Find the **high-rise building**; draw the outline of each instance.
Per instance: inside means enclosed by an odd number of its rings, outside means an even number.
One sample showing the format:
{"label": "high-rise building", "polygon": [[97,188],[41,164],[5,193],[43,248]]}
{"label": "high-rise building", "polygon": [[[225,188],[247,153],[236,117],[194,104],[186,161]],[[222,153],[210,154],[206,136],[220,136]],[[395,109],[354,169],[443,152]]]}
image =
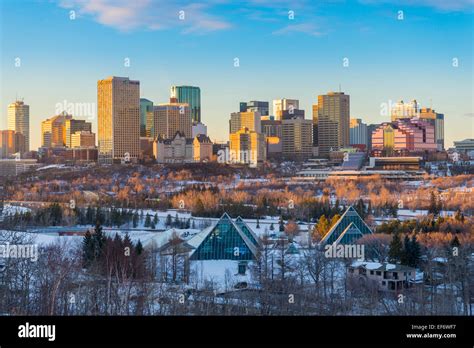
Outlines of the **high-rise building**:
{"label": "high-rise building", "polygon": [[229,130],[230,133],[235,133],[243,128],[247,128],[251,131],[256,131],[257,133],[261,133],[261,116],[259,112],[253,112],[250,111],[246,112],[237,112],[231,113],[231,116],[229,124],[230,127]]}
{"label": "high-rise building", "polygon": [[262,119],[261,122],[261,130],[263,134],[267,137],[276,137],[281,138],[282,134],[282,121],[278,120],[275,120],[274,116],[271,116],[267,119]]}
{"label": "high-rise building", "polygon": [[248,102],[241,102],[240,105],[240,112],[259,112],[261,116],[269,116],[269,103],[265,101],[250,101]]}
{"label": "high-rise building", "polygon": [[123,77],[110,77],[98,81],[98,131],[99,163],[111,163],[121,161],[135,161],[139,158],[140,150],[140,82]]}
{"label": "high-rise building", "polygon": [[85,148],[91,148],[95,147],[95,134],[89,131],[78,131],[71,135],[71,148],[76,148],[80,147]]}
{"label": "high-rise building", "polygon": [[437,145],[437,149],[440,151],[444,150],[444,114],[438,113],[433,109],[428,108],[421,108],[419,114],[419,118],[429,122],[434,125],[435,133],[435,140]]}
{"label": "high-rise building", "polygon": [[282,154],[284,158],[295,160],[306,160],[312,156],[312,130],[313,124],[311,120],[307,120],[300,118],[296,118],[292,119],[282,120]]}
{"label": "high-rise building", "polygon": [[361,119],[351,118],[350,121],[350,145],[363,145],[366,149],[368,146],[368,131],[367,124],[363,123]]}
{"label": "high-rise building", "polygon": [[406,118],[402,119],[398,119],[395,121],[381,124],[377,129],[372,132],[372,150],[385,150],[389,154],[396,152],[397,153],[435,151],[437,147],[435,142],[434,127],[431,123],[417,118]]}
{"label": "high-rise building", "polygon": [[30,146],[29,113],[30,113],[29,106],[22,101],[16,101],[8,105],[8,115],[7,126],[8,130],[12,130],[16,132],[23,134],[25,138],[25,152],[28,152],[30,150]]}
{"label": "high-rise building", "polygon": [[[317,127],[319,156],[324,157],[328,157],[331,151],[337,151],[342,148],[349,146],[350,140],[349,132],[350,124],[350,97],[342,92],[329,92],[327,95],[318,95],[317,114]],[[313,114],[313,124],[315,118]]]}
{"label": "high-rise building", "polygon": [[291,111],[299,109],[299,100],[294,99],[290,99],[282,98],[284,99],[279,99],[273,100],[273,113],[277,120],[282,120],[284,111],[288,111],[293,112]]}
{"label": "high-rise building", "polygon": [[65,147],[67,139],[66,128],[66,121],[72,119],[72,115],[70,115],[65,112],[46,120],[41,123],[41,139],[42,141],[41,146],[45,148]]}
{"label": "high-rise building", "polygon": [[151,136],[152,132],[153,122],[153,102],[149,100],[144,98],[140,98],[140,136],[143,137],[147,137]]}
{"label": "high-rise building", "polygon": [[318,146],[318,104],[313,104],[312,107],[312,112],[313,132],[313,146],[316,147]]}
{"label": "high-rise building", "polygon": [[92,125],[91,123],[84,120],[75,119],[71,118],[72,119],[66,119],[65,122],[66,145],[68,148],[72,147],[71,142],[71,138],[74,133],[83,131],[88,132],[92,132]]}
{"label": "high-rise building", "polygon": [[234,163],[248,164],[251,166],[256,166],[262,163],[266,160],[266,149],[265,136],[262,134],[244,127],[234,133],[230,134],[230,149],[231,162]]}
{"label": "high-rise building", "polygon": [[0,130],[0,159],[8,158],[14,155],[14,154],[18,154],[17,159],[21,158],[21,154],[25,152],[25,137],[22,133],[16,132],[12,130]]}
{"label": "high-rise building", "polygon": [[188,103],[190,110],[193,123],[194,122],[201,122],[201,95],[199,87],[189,86],[171,86],[171,98],[176,98],[178,103]]}
{"label": "high-rise building", "polygon": [[400,118],[406,118],[417,117],[419,113],[419,106],[416,100],[413,100],[409,103],[405,104],[403,100],[400,100],[400,101],[394,104],[391,109],[391,120],[394,121]]}
{"label": "high-rise building", "polygon": [[185,138],[192,138],[192,124],[191,111],[188,104],[178,102],[176,98],[170,98],[170,103],[164,103],[154,106],[154,125],[153,127],[154,131],[152,135],[153,138],[161,137],[165,139],[173,139],[175,135],[178,131],[183,134]]}

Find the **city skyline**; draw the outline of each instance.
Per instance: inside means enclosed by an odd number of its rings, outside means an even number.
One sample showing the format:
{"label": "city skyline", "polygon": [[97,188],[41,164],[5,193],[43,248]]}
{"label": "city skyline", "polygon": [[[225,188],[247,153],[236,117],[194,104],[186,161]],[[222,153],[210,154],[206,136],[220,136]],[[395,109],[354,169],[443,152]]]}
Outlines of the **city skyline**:
{"label": "city skyline", "polygon": [[[110,3],[94,9],[83,7],[74,1],[33,4],[20,11],[12,1],[2,2],[3,10],[10,16],[2,18],[2,31],[10,35],[1,35],[2,57],[1,69],[4,82],[1,87],[1,129],[6,129],[7,106],[20,96],[30,106],[31,150],[40,146],[40,133],[35,131],[43,120],[59,113],[57,106],[65,102],[93,104],[95,119],[73,114],[75,118],[93,121],[93,131],[97,133],[97,109],[96,82],[106,76],[125,76],[141,82],[140,96],[158,104],[168,102],[170,87],[174,85],[190,85],[201,87],[202,120],[208,127],[210,138],[215,141],[226,141],[230,113],[239,111],[239,103],[244,100],[270,101],[280,98],[299,99],[308,120],[311,116],[311,105],[317,103],[317,95],[340,90],[351,96],[351,118],[360,118],[367,124],[390,121],[390,115],[381,115],[381,104],[393,104],[400,100],[418,100],[421,107],[431,107],[446,116],[446,148],[451,147],[454,141],[473,137],[472,76],[472,20],[468,2],[454,1],[450,6],[426,1],[423,6],[395,5],[390,2],[377,5],[370,1],[319,4],[280,2],[276,8],[269,9],[265,1],[240,2],[240,7],[226,3],[209,5],[193,12],[191,4],[180,3],[183,7],[189,21],[178,25],[168,16],[166,28],[136,25],[124,28],[119,25],[127,20],[118,14],[127,12],[130,23],[143,9],[116,2],[114,9],[122,9],[113,20],[104,15]],[[324,30],[312,30],[308,23],[317,26],[331,19],[339,19]],[[342,5],[352,9],[353,21],[343,14],[337,14]],[[14,31],[11,27],[18,23],[20,14],[27,25]],[[334,49],[333,41],[352,43]],[[71,42],[75,42],[72,51],[60,47]],[[214,21],[206,17],[218,10],[219,14]],[[155,43],[147,53],[143,48],[145,43]],[[51,26],[39,25],[46,15]],[[75,20],[69,19],[72,8],[77,12]],[[281,40],[288,43],[289,50],[282,49]],[[398,11],[403,11],[403,20],[397,19]],[[58,72],[46,76],[42,71]],[[41,36],[49,36],[48,41],[41,40]],[[174,49],[162,51],[158,46]],[[145,8],[149,2],[138,2]],[[294,57],[294,49],[302,53]],[[415,48],[416,54],[406,54]],[[289,19],[292,10],[295,19]],[[88,33],[98,33],[91,37]]]}

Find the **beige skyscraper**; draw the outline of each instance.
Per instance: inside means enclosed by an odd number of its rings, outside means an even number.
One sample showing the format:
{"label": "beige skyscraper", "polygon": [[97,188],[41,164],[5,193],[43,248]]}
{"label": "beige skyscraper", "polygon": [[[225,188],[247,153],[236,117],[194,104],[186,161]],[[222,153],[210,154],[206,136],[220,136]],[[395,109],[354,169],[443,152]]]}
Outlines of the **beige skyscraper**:
{"label": "beige skyscraper", "polygon": [[251,131],[254,131],[261,134],[261,114],[258,112],[235,112],[231,113],[230,126],[229,133],[235,133],[243,128],[247,128]]}
{"label": "beige skyscraper", "polygon": [[16,101],[8,105],[8,117],[7,124],[8,130],[12,130],[20,133],[24,135],[25,139],[25,152],[28,152],[30,149],[30,145],[29,138],[30,140],[29,127],[29,105],[24,104],[24,101]]}
{"label": "beige skyscraper", "polygon": [[73,147],[71,144],[72,139],[72,135],[77,132],[91,132],[92,130],[92,125],[90,122],[86,122],[85,120],[72,119],[67,119],[65,122],[66,147]]}
{"label": "beige skyscraper", "polygon": [[230,159],[232,163],[248,164],[251,166],[256,166],[262,163],[266,160],[266,149],[265,136],[261,134],[245,127],[234,133],[230,134]]}
{"label": "beige skyscraper", "polygon": [[140,150],[140,82],[123,77],[110,77],[98,81],[98,131],[99,163],[110,163],[124,161],[135,161],[139,158]]}
{"label": "beige skyscraper", "polygon": [[62,114],[54,116],[52,118],[44,120],[41,124],[41,137],[42,141],[41,146],[47,148],[58,147],[62,147],[66,146],[66,130],[65,125],[67,120],[71,120],[73,115],[69,115],[64,112]]}
{"label": "beige skyscraper", "polygon": [[[350,142],[349,130],[350,128],[350,100],[349,95],[347,95],[342,92],[329,92],[327,95],[318,95],[318,101],[317,108],[313,109],[317,112],[317,139],[319,150],[319,156],[324,157],[328,157],[330,152],[339,150],[341,148],[349,146]],[[313,120],[315,120],[315,115],[313,115]]]}
{"label": "beige skyscraper", "polygon": [[294,118],[296,119],[282,120],[282,154],[284,158],[295,160],[304,160],[310,158],[312,155],[312,133],[313,125],[312,121],[300,118]]}
{"label": "beige skyscraper", "polygon": [[159,136],[165,139],[169,139],[173,138],[177,132],[183,133],[186,138],[192,138],[192,118],[189,104],[185,103],[179,103],[176,98],[170,98],[170,103],[164,103],[154,106],[154,124],[152,137],[155,138]]}

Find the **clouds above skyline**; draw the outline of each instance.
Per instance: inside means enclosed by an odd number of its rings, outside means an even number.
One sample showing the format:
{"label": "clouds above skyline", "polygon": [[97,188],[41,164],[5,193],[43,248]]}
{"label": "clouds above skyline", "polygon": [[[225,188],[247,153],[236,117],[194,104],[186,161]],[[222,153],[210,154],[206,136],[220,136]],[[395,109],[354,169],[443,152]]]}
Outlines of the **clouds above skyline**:
{"label": "clouds above skyline", "polygon": [[182,27],[182,33],[204,33],[219,30],[227,29],[231,27],[231,23],[216,16],[211,15],[208,10],[220,1],[210,1],[206,4],[200,3],[187,3],[183,1],[149,0],[60,0],[59,5],[63,8],[76,11],[79,16],[89,17],[100,24],[126,32],[139,29],[152,30],[156,30],[169,29],[175,27]]}

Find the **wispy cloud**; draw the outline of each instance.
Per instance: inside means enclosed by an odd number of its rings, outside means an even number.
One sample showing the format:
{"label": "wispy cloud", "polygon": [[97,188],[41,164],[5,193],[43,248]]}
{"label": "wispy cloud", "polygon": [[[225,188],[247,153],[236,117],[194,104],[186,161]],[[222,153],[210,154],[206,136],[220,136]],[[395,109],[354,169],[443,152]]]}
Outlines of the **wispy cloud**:
{"label": "wispy cloud", "polygon": [[358,1],[364,4],[377,5],[390,3],[402,6],[407,6],[430,7],[438,10],[451,12],[452,11],[474,11],[474,0],[360,0]]}
{"label": "wispy cloud", "polygon": [[138,29],[157,30],[181,27],[183,33],[205,33],[214,31],[227,29],[231,27],[231,23],[210,14],[213,5],[219,3],[219,0],[209,1],[205,4],[198,3],[190,4],[183,1],[151,0],[60,0],[58,5],[64,8],[76,11],[79,16],[89,17],[100,24],[114,28],[124,32],[131,31]]}
{"label": "wispy cloud", "polygon": [[299,24],[291,24],[284,27],[280,29],[273,31],[273,33],[271,34],[278,35],[286,35],[294,33],[302,33],[318,37],[326,35],[327,34],[321,31],[320,31],[316,25],[311,23],[303,23]]}

